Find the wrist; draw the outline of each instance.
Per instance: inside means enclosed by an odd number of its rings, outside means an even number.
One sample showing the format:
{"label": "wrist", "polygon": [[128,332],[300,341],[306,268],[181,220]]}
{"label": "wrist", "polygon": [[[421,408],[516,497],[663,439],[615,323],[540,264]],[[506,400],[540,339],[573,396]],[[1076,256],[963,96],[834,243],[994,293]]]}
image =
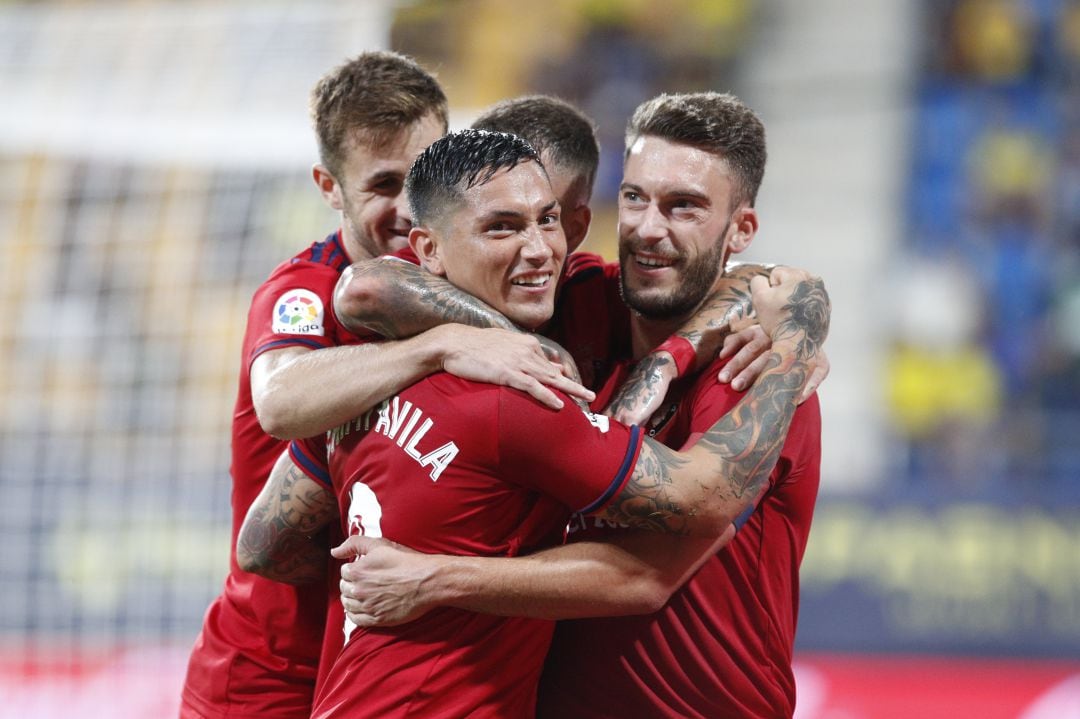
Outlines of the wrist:
{"label": "wrist", "polygon": [[422,597],[425,604],[432,606],[461,606],[457,603],[476,593],[475,573],[471,570],[468,558],[440,556],[439,561],[434,562],[423,586]]}
{"label": "wrist", "polygon": [[455,352],[455,344],[450,334],[450,325],[438,325],[418,335],[414,339],[421,343],[415,355],[419,360],[425,376],[437,372],[445,370],[446,361]]}
{"label": "wrist", "polygon": [[687,375],[692,370],[696,357],[696,351],[692,344],[685,338],[677,335],[673,335],[655,349],[653,353],[665,352],[671,356],[674,362],[675,376],[680,377]]}

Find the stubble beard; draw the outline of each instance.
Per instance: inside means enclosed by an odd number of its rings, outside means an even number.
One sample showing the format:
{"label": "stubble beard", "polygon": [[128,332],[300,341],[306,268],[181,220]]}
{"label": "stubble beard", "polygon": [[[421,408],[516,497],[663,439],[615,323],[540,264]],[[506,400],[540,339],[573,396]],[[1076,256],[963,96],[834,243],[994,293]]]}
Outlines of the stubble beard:
{"label": "stubble beard", "polygon": [[[663,294],[649,290],[639,290],[628,287],[626,266],[632,261],[629,247],[620,246],[620,290],[623,300],[632,310],[649,319],[666,320],[686,317],[694,311],[709,294],[717,279],[723,272],[723,260],[727,227],[724,234],[719,238],[708,252],[685,266],[681,283],[671,291]],[[678,262],[684,261],[681,255]]]}

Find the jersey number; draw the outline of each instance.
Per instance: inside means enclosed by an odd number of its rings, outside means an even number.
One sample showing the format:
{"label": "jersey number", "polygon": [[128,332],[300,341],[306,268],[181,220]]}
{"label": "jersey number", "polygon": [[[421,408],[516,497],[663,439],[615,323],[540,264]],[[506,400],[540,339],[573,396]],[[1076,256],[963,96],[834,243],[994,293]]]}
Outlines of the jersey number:
{"label": "jersey number", "polygon": [[[381,526],[382,509],[377,497],[371,488],[360,482],[356,482],[350,490],[350,502],[348,514],[350,536],[355,535],[380,538],[383,536]],[[343,629],[346,644],[357,625],[346,616]]]}

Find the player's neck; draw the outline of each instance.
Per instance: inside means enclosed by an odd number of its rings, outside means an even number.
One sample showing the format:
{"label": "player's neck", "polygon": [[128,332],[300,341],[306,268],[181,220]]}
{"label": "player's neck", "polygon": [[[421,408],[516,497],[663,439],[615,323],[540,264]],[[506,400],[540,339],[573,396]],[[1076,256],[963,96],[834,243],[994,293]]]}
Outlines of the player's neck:
{"label": "player's neck", "polygon": [[343,222],[339,229],[341,245],[346,255],[349,264],[374,258],[369,253],[349,229],[348,223]]}

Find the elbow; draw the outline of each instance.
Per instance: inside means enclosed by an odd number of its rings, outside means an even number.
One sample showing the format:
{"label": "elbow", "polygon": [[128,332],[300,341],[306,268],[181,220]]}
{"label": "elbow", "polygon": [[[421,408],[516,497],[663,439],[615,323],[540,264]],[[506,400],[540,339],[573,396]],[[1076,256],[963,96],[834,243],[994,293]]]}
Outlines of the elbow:
{"label": "elbow", "polygon": [[346,328],[355,333],[372,330],[369,324],[376,315],[380,299],[385,293],[382,279],[373,273],[352,271],[354,266],[348,268],[337,286],[334,297],[334,311],[339,320]]}
{"label": "elbow", "polygon": [[253,397],[253,403],[257,419],[262,430],[267,434],[279,440],[297,439],[300,435],[296,434],[290,420],[290,416],[287,407],[280,406],[272,399],[273,391],[266,393],[270,396],[264,396],[257,398]]}
{"label": "elbow", "polygon": [[261,557],[254,553],[247,551],[244,547],[244,537],[241,533],[236,552],[236,558],[238,566],[242,571],[262,576],[265,576],[267,565],[265,558]]}
{"label": "elbow", "polygon": [[650,614],[660,610],[668,603],[676,588],[660,581],[648,581],[636,591],[636,599],[634,606],[633,614]]}

